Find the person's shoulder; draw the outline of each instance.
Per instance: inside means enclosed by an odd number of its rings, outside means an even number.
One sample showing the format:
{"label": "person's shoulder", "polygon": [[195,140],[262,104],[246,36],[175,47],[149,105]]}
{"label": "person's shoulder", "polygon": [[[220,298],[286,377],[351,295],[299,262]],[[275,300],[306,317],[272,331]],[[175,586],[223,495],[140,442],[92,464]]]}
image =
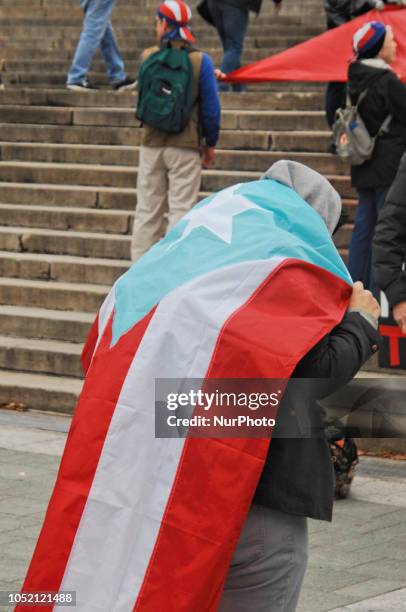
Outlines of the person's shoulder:
{"label": "person's shoulder", "polygon": [[390,84],[394,84],[395,86],[399,86],[405,87],[405,85],[401,80],[397,74],[391,69],[388,69],[385,73],[385,79],[386,77],[388,83]]}
{"label": "person's shoulder", "polygon": [[154,45],[143,50],[141,54],[141,60],[142,62],[146,60],[149,56],[158,51],[159,51],[159,47],[156,45]]}
{"label": "person's shoulder", "polygon": [[212,70],[214,73],[214,64],[213,60],[209,54],[203,51],[200,51],[202,68],[206,70]]}

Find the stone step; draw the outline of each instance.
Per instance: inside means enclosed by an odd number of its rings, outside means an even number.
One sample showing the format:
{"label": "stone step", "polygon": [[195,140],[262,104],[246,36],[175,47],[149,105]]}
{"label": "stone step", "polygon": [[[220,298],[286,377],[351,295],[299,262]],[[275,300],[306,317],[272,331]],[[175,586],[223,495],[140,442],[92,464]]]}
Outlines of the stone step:
{"label": "stone step", "polygon": [[[54,10],[31,11],[29,16],[25,10],[17,8],[15,10],[20,12],[20,15],[13,15],[11,7],[4,8],[0,6],[0,25],[1,29],[14,25],[17,28],[26,27],[30,25],[34,27],[56,28],[60,31],[69,28],[77,28],[80,33],[83,20],[82,14],[77,5],[73,5],[68,14],[55,7]],[[262,11],[255,19],[251,19],[249,25],[249,31],[258,30],[261,26],[265,28],[287,26],[324,27],[325,19],[323,12],[316,6],[308,6],[303,9],[299,5],[291,3],[288,10],[283,11],[277,16],[270,18],[270,14]],[[153,20],[156,13],[156,6],[150,10],[142,12],[124,8],[114,12],[112,20],[115,31],[120,34],[131,29],[135,29],[142,26],[150,32],[154,32]],[[203,32],[210,31],[210,26],[198,16],[192,23],[193,30],[197,37]],[[3,32],[4,36],[8,32]]]}
{"label": "stone step", "polygon": [[[5,181],[30,182],[81,185],[101,185],[106,186],[128,188],[136,185],[136,170],[122,166],[107,166],[72,164],[56,164],[17,162],[0,162],[0,180]],[[260,172],[239,171],[205,170],[202,175],[202,189],[208,191],[217,191],[238,182],[258,180]],[[332,175],[331,179],[342,197],[354,197],[354,193],[349,184],[349,178],[346,176]]]}
{"label": "stone step", "polygon": [[[139,122],[136,118],[133,109],[119,108],[67,108],[45,107],[10,106],[3,105],[1,115],[3,123],[19,123],[85,126],[96,126],[139,127]],[[222,129],[263,130],[322,130],[326,125],[323,111],[303,110],[300,114],[295,110],[249,110],[234,109],[223,111],[221,121]]]}
{"label": "stone step", "polygon": [[81,344],[51,340],[44,340],[21,337],[4,336],[0,336],[0,368],[17,371],[22,371],[38,373],[81,378],[82,374],[80,359],[82,348]]}
{"label": "stone step", "polygon": [[243,172],[252,171],[262,173],[274,163],[283,159],[287,159],[304,164],[323,174],[347,175],[349,169],[347,164],[341,160],[338,156],[327,153],[293,152],[287,155],[285,151],[254,151],[247,156],[247,151],[242,151],[218,150],[216,153],[216,158],[214,170],[225,170],[223,171],[237,170]]}
{"label": "stone step", "polygon": [[[82,14],[79,9],[72,13],[72,4],[69,10],[69,14],[61,8],[54,8],[54,15],[47,11],[33,11],[32,8],[25,11],[20,8],[21,16],[13,16],[9,13],[12,7],[5,9],[0,6],[1,22],[3,29],[9,27],[14,23],[17,29],[24,28],[31,23],[35,28],[56,26],[50,34],[50,38],[59,36],[68,30],[75,29],[79,34],[83,23]],[[308,28],[313,30],[324,27],[324,11],[320,11],[320,6],[314,5],[301,6],[293,3],[291,9],[284,9],[277,17],[267,10],[267,5],[263,4],[263,9],[258,17],[251,16],[248,26],[248,33],[258,30],[258,26],[262,25],[266,28],[288,28],[297,30],[301,32],[302,28]],[[124,8],[124,12],[120,12],[120,5],[115,8],[112,19],[113,26],[120,37],[129,30],[141,30],[150,35],[154,35],[153,21],[156,13],[156,4],[149,12],[143,6],[144,11],[129,11]],[[214,31],[212,27],[198,16],[195,11],[194,17],[191,22],[191,26],[198,40],[207,33],[212,35]],[[6,37],[10,32],[6,31],[1,34]],[[77,5],[73,4],[75,10]],[[130,40],[126,35],[126,40]]]}
{"label": "stone step", "polygon": [[[72,9],[72,0],[0,0],[0,6],[5,7],[22,7],[26,12],[35,9],[36,13],[38,10],[51,9],[56,7],[60,10],[68,8]],[[115,11],[121,10],[121,7],[130,7],[133,11],[135,7],[144,8],[148,7],[153,9],[156,8],[156,0],[120,0],[120,3],[115,7]],[[300,5],[304,7],[312,6],[320,8],[320,0],[301,0]],[[261,12],[264,12],[274,14],[273,7],[268,7],[264,5]],[[197,0],[190,0],[188,5],[195,11],[196,4],[198,4]],[[283,7],[291,8],[289,0],[285,0]]]}
{"label": "stone step", "polygon": [[[265,20],[272,16],[272,19],[279,22],[294,23],[300,20],[304,17],[308,18],[312,15],[319,17],[320,13],[320,7],[316,4],[307,3],[306,6],[302,6],[300,2],[294,5],[290,3],[289,10],[283,10],[277,15],[271,10],[266,5],[258,18]],[[114,11],[112,18],[114,23],[137,22],[149,23],[156,10],[156,4],[142,5],[146,14],[140,14],[140,7],[136,10],[137,2],[133,6],[118,4]],[[50,6],[41,8],[33,14],[33,18],[34,22],[41,17],[44,21],[55,21],[61,23],[73,21],[80,23],[82,19],[82,14],[78,6],[70,4],[69,18],[59,5]],[[15,5],[4,7],[0,4],[0,20],[7,22],[11,20],[16,23],[27,20],[27,8],[24,6]],[[196,12],[192,23],[193,26],[199,23],[204,23]]]}
{"label": "stone step", "polygon": [[104,187],[93,187],[73,185],[44,184],[7,182],[0,182],[0,202],[17,204],[57,206],[67,207],[69,206],[76,207],[110,209],[120,209],[133,211],[136,205],[136,189],[123,189]]}
{"label": "stone step", "polygon": [[[54,24],[52,19],[43,23],[41,17],[36,20],[29,19],[27,24],[21,20],[17,23],[5,23],[5,19],[0,21],[0,30],[2,37],[11,42],[15,39],[24,38],[31,41],[40,38],[46,41],[78,40],[81,30],[81,21]],[[266,18],[251,20],[247,35],[254,38],[261,37],[265,44],[269,44],[269,40],[274,36],[288,36],[300,33],[301,36],[308,38],[320,34],[324,28],[324,20],[313,23],[289,23],[285,20],[271,21]],[[150,37],[153,41],[153,31],[150,24],[145,26],[145,22],[139,21],[137,16],[137,22],[121,22],[114,20],[114,28],[118,44],[125,46],[130,41],[136,41],[138,37]],[[198,45],[202,45],[207,34],[210,38],[213,34],[213,30],[207,26],[198,26],[193,29],[196,36]],[[299,22],[300,18],[293,18],[293,21]]]}
{"label": "stone step", "polygon": [[76,163],[119,165],[135,167],[138,163],[139,153],[138,147],[132,146],[118,146],[81,144],[43,143],[34,143],[20,142],[16,143],[0,142],[0,160],[5,161],[42,162],[51,163]]}
{"label": "stone step", "polygon": [[95,186],[100,186],[135,188],[136,182],[136,170],[125,166],[100,166],[96,164],[59,164],[32,162],[9,162],[5,161],[0,163],[0,180],[2,181],[63,184]]}
{"label": "stone step", "polygon": [[327,152],[331,149],[332,139],[331,131],[327,130],[315,130],[307,131],[273,131],[270,135],[269,149],[281,151],[294,151],[298,152],[307,151],[314,151]]}
{"label": "stone step", "polygon": [[130,230],[130,214],[122,211],[90,210],[85,210],[78,208],[39,206],[11,204],[0,204],[0,225],[7,226],[17,226],[41,228],[51,228],[55,230],[69,230],[83,232],[98,232],[127,235]]}
{"label": "stone step", "polygon": [[1,120],[5,123],[21,123],[42,124],[71,125],[73,122],[73,110],[69,108],[41,107],[32,107],[12,105],[8,106],[4,105],[1,109]]}
{"label": "stone step", "polygon": [[[76,144],[87,143],[95,145],[124,146],[136,146],[140,144],[141,130],[127,127],[71,126],[6,123],[0,123],[0,132],[3,141],[12,142],[38,142]],[[331,142],[331,132],[326,130],[304,131],[243,130],[223,130],[220,134],[218,147],[222,149],[266,150],[273,149],[278,151],[315,152],[313,151],[328,152]]]}
{"label": "stone step", "polygon": [[130,259],[130,236],[126,236],[114,234],[70,231],[63,231],[50,229],[18,227],[0,227],[0,250],[18,252],[62,254],[84,257],[92,257],[114,259]]}
{"label": "stone step", "polygon": [[[0,128],[3,141],[14,142],[32,142],[65,143],[73,144],[90,143],[97,145],[122,146],[137,146],[140,142],[141,130],[128,127],[73,126],[61,126],[26,124],[14,124],[1,123]],[[261,130],[254,131],[248,130],[239,130],[233,131],[229,130],[221,132],[218,145],[222,148],[251,149],[268,150],[270,145],[270,132]],[[312,134],[305,134],[305,140],[310,138]],[[301,137],[297,132],[299,142]],[[325,133],[327,137],[331,139],[328,133]],[[305,147],[305,143],[301,146]]]}
{"label": "stone step", "polygon": [[130,262],[125,260],[95,258],[61,255],[56,255],[0,251],[0,276],[14,278],[46,280],[68,283],[80,283],[109,286],[113,285],[116,279],[128,270]]}
{"label": "stone step", "polygon": [[[121,128],[85,126],[40,126],[25,124],[0,124],[0,129],[4,140],[11,142],[36,142],[80,144],[81,142],[104,145],[117,146],[134,146],[139,145],[142,131],[132,128]],[[328,152],[331,146],[331,132],[322,130],[306,131],[247,130],[221,130],[218,148],[227,150],[240,149],[256,151],[273,149],[280,151],[315,152],[313,151]]]}
{"label": "stone step", "polygon": [[[112,187],[129,188],[136,185],[136,170],[125,166],[105,166],[78,164],[60,164],[17,162],[0,162],[0,181],[29,182],[94,186],[99,185]],[[204,170],[202,176],[202,190],[215,191],[241,181],[258,180],[260,172],[212,170]],[[339,191],[343,197],[353,197],[353,190],[348,191],[349,181],[347,176],[333,175],[333,181],[338,187]]]}
{"label": "stone step", "polygon": [[14,372],[10,370],[0,370],[0,404],[7,404],[11,402],[20,403],[29,409],[65,413],[72,414],[82,387],[82,381],[77,378],[50,376],[21,372]]}
{"label": "stone step", "polygon": [[[134,167],[138,165],[139,152],[137,147],[117,147],[113,148],[105,145],[81,145],[51,144],[47,143],[37,144],[23,143],[13,144],[0,142],[0,156],[3,161],[24,161],[54,163],[80,163],[118,165]],[[246,150],[232,151],[217,149],[214,168],[228,170],[235,169],[257,171],[261,172],[275,162],[286,157],[286,153],[282,151],[263,152],[254,150],[248,157]],[[319,172],[341,174],[348,173],[348,165],[335,155],[318,153],[290,153],[289,159],[307,164]]]}
{"label": "stone step", "polygon": [[[25,183],[29,182],[34,183],[68,184],[72,185],[122,187],[126,188],[135,187],[137,171],[133,168],[122,166],[100,166],[96,164],[59,164],[32,162],[6,162],[0,162],[0,180]],[[211,170],[203,173],[202,188],[211,191],[230,185],[235,180],[254,180],[258,177],[258,173],[245,173],[244,178],[236,171],[225,173]]]}
{"label": "stone step", "polygon": [[[70,91],[64,88],[42,90],[26,88],[28,89],[6,89],[0,92],[0,105],[62,106],[75,107],[109,107],[134,109],[137,97],[133,92],[117,92],[106,90],[83,92]],[[243,93],[220,93],[222,109],[265,110],[311,110],[320,110],[324,103],[324,92],[312,91],[287,91],[265,92],[259,97],[257,93],[247,91]]]}
{"label": "stone step", "polygon": [[[23,60],[50,61],[56,56],[58,62],[71,62],[77,43],[77,38],[73,37],[62,40],[54,39],[45,42],[40,38],[23,38],[10,40],[0,36],[0,43],[2,47],[2,56],[10,62],[15,62]],[[284,49],[308,40],[306,36],[279,34],[271,37],[247,36],[244,42],[245,49],[243,53],[244,60],[248,61],[251,53],[259,50],[266,54],[270,55],[273,49]],[[147,36],[138,36],[132,45],[126,40],[120,47],[120,53],[128,68],[127,62],[136,60],[144,49],[156,43],[152,35]],[[209,54],[218,53],[219,49],[219,38],[213,31],[213,35],[206,34],[199,42],[199,47]],[[12,63],[7,63],[8,69],[15,68]],[[102,61],[100,52],[94,58]]]}
{"label": "stone step", "polygon": [[350,241],[353,228],[353,225],[346,223],[340,228],[334,236],[333,239],[336,246],[338,250],[344,249],[348,247]]}
{"label": "stone step", "polygon": [[0,278],[0,304],[45,308],[60,310],[74,311],[95,313],[99,308],[105,297],[110,289],[110,286],[87,284],[66,283],[50,281],[43,281],[7,278]]}
{"label": "stone step", "polygon": [[31,121],[26,124],[10,123],[0,123],[0,131],[2,141],[17,142],[32,142],[73,143],[78,144],[85,143],[114,145],[138,145],[140,142],[141,130],[128,127],[121,128],[113,127],[74,126],[46,125],[36,124]]}
{"label": "stone step", "polygon": [[94,320],[94,315],[89,313],[73,312],[69,312],[40,308],[34,308],[19,306],[12,306],[2,305],[0,313],[0,336],[10,336],[24,338],[47,340],[56,340],[61,342],[78,343],[83,343]]}
{"label": "stone step", "polygon": [[[28,53],[21,58],[17,58],[10,52],[2,51],[2,56],[7,60],[7,72],[12,73],[35,73],[40,74],[48,72],[57,72],[66,73],[70,66],[74,50],[73,44],[72,53],[66,53],[66,57],[58,57],[57,61],[51,57],[55,55],[55,50],[42,55],[40,59],[29,57]],[[273,41],[264,48],[254,48],[244,50],[242,59],[245,64],[258,61],[280,52],[286,49],[287,45]],[[140,56],[145,46],[139,46],[127,53],[123,54],[126,72],[131,75],[137,72],[140,61]],[[210,55],[215,65],[220,64],[223,53],[217,46],[205,46],[205,52]],[[97,72],[103,72],[105,68],[105,62],[101,59],[95,58],[92,64],[92,71]]]}

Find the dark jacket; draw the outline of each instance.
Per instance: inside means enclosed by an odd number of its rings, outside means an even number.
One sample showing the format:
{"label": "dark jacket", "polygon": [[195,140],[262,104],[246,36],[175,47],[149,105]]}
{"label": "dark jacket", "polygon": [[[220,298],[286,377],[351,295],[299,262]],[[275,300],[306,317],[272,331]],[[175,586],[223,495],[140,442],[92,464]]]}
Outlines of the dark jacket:
{"label": "dark jacket", "polygon": [[388,194],[384,207],[379,216],[373,243],[373,268],[377,284],[385,293],[391,307],[406,300],[406,270],[403,269],[403,265],[406,260],[406,153],[402,158],[395,180]]}
{"label": "dark jacket", "polygon": [[[334,495],[334,473],[328,444],[324,434],[321,410],[316,400],[326,397],[351,380],[360,368],[371,356],[376,349],[379,337],[377,331],[359,313],[347,313],[342,322],[320,341],[296,366],[292,378],[308,379],[302,382],[296,380],[289,383],[280,406],[273,438],[259,483],[254,498],[254,503],[274,508],[287,513],[324,520],[331,520]],[[292,429],[296,426],[299,414],[309,416],[313,430],[313,437],[293,438],[278,437],[287,420],[292,420]],[[295,382],[299,382],[300,387],[295,387]]]}
{"label": "dark jacket", "polygon": [[375,6],[376,2],[373,0],[323,0],[323,3],[326,14],[327,29],[331,29],[337,27],[368,11]]}
{"label": "dark jacket", "polygon": [[359,166],[351,166],[352,185],[359,189],[385,187],[390,187],[395,177],[401,157],[406,150],[406,87],[398,78],[393,71],[368,66],[361,61],[354,61],[349,68],[349,90],[352,101],[356,102],[360,93],[368,88],[368,93],[360,105],[359,110],[369,132],[372,136],[376,135],[385,119],[389,114],[393,115],[387,133],[378,137],[372,158]]}
{"label": "dark jacket", "polygon": [[[221,0],[226,4],[250,11],[259,14],[262,4],[262,0]],[[283,0],[273,0],[274,4],[279,4]]]}

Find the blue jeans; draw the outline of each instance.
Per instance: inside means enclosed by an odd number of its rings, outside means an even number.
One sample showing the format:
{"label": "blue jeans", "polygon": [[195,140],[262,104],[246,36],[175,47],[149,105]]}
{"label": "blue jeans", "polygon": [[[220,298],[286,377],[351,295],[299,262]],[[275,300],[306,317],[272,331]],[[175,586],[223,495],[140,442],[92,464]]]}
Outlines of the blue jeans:
{"label": "blue jeans", "polygon": [[376,294],[376,287],[372,273],[371,260],[372,241],[378,214],[384,204],[389,187],[382,188],[358,189],[359,200],[356,212],[354,228],[350,244],[348,268],[353,281],[363,281],[364,287]]}
{"label": "blue jeans", "polygon": [[89,70],[94,55],[99,46],[107,66],[107,73],[112,83],[125,79],[126,75],[124,69],[124,64],[118,49],[110,20],[111,14],[116,0],[82,0],[81,5],[85,12],[82,32],[67,79],[68,84],[78,83],[84,80]]}
{"label": "blue jeans", "polygon": [[[247,31],[249,16],[248,10],[239,8],[225,3],[221,1],[212,0],[208,0],[208,7],[214,23],[220,37],[224,51],[224,53],[220,68],[223,72],[227,73],[240,68],[240,61],[243,49],[245,35]],[[241,84],[236,84],[231,86],[233,91],[243,91],[246,87]],[[219,83],[219,91],[228,91],[230,87],[227,83]]]}

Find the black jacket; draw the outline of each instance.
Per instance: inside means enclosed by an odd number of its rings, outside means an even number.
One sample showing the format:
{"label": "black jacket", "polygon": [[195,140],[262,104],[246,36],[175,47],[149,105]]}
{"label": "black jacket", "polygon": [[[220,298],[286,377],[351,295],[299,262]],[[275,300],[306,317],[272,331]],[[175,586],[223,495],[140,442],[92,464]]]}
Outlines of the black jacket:
{"label": "black jacket", "polygon": [[385,292],[391,307],[406,300],[406,270],[402,269],[406,258],[406,153],[402,159],[394,182],[388,194],[384,207],[379,216],[373,243],[373,265],[376,281],[379,287]]}
{"label": "black jacket", "polygon": [[382,135],[377,139],[372,158],[360,166],[351,166],[352,185],[359,189],[383,187],[390,187],[395,177],[401,157],[406,150],[406,87],[392,71],[373,67],[364,64],[360,61],[354,61],[349,68],[349,90],[352,101],[356,102],[359,94],[368,88],[368,93],[360,105],[359,110],[369,132],[372,136],[376,135],[385,119],[391,113],[392,119],[387,133]]}
{"label": "black jacket", "polygon": [[[351,380],[363,364],[375,352],[379,337],[377,331],[359,313],[347,313],[342,322],[320,341],[299,363],[295,369],[292,378],[306,379],[304,391],[300,381],[292,381],[288,386],[280,406],[273,438],[259,483],[254,498],[254,503],[274,508],[287,513],[324,520],[331,520],[334,495],[334,476],[328,443],[324,435],[322,416],[322,412],[316,401],[329,395]],[[281,422],[285,425],[287,420],[297,421],[298,413],[309,416],[313,430],[313,437],[293,438],[278,437],[281,432]],[[290,416],[293,410],[297,417]],[[295,387],[295,382],[299,382],[299,388]]]}
{"label": "black jacket", "polygon": [[[262,4],[262,0],[222,0],[227,4],[259,14]],[[274,4],[278,4],[283,0],[273,0]]]}
{"label": "black jacket", "polygon": [[326,14],[327,29],[331,29],[337,27],[370,10],[375,6],[375,2],[372,0],[323,0],[323,3]]}

